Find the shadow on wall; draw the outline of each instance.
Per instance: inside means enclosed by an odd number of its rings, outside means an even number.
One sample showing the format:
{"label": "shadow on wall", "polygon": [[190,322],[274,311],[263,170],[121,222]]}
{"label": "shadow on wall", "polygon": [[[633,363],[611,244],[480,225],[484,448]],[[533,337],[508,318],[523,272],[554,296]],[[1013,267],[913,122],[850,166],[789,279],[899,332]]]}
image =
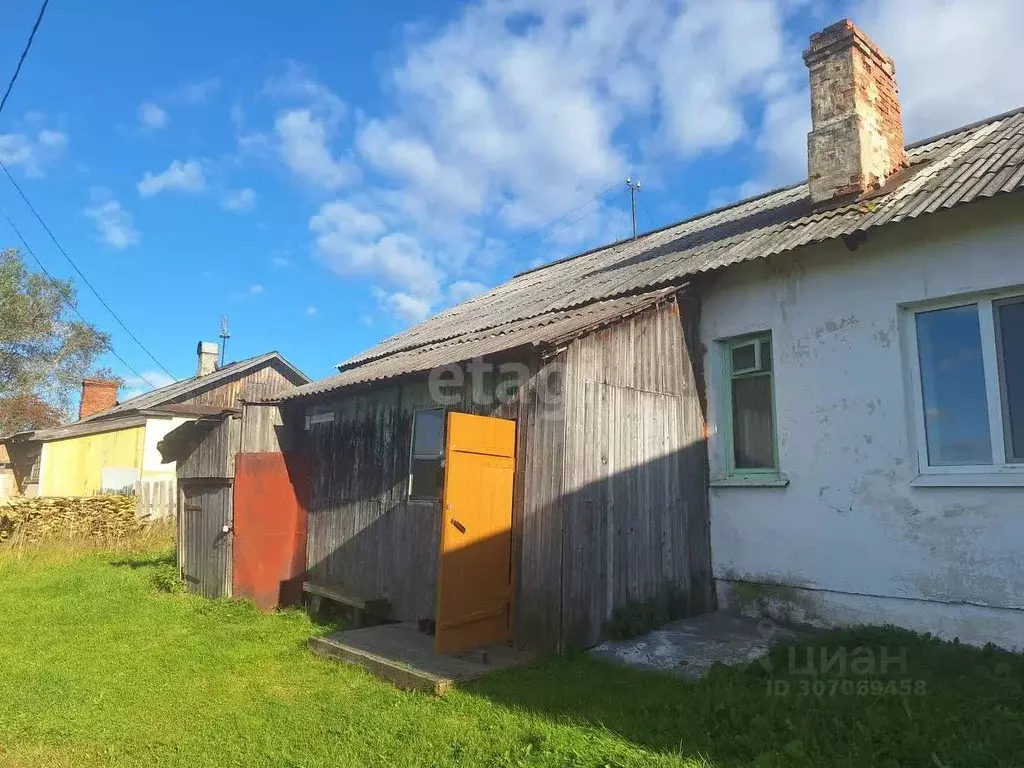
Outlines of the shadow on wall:
{"label": "shadow on wall", "polygon": [[[511,561],[514,602],[514,635],[516,644],[541,649],[588,647],[598,642],[613,607],[633,602],[672,600],[688,616],[714,610],[707,509],[705,445],[699,443],[606,475],[547,503],[532,502],[545,496],[542,489],[528,487],[544,457],[519,456],[517,476],[511,542]],[[359,495],[318,496],[315,481],[309,516],[308,576],[358,597],[390,600],[391,618],[408,621],[434,617],[442,513],[438,503],[367,498],[376,491],[394,488],[388,473],[377,471],[371,484],[351,483],[368,491]],[[608,456],[582,456],[575,458],[595,467],[607,467]],[[450,555],[466,562],[481,563],[473,552],[463,551]],[[484,540],[481,551],[493,549],[493,544]]]}

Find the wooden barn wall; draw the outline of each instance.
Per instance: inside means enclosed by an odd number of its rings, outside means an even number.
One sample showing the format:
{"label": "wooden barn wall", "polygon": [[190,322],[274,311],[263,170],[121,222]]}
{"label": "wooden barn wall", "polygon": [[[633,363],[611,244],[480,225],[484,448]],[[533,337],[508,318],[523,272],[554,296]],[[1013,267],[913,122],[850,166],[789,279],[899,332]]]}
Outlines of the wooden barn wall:
{"label": "wooden barn wall", "polygon": [[[406,498],[414,411],[436,406],[426,380],[400,384],[315,405],[315,412],[334,411],[334,422],[314,424],[305,432],[303,443],[311,462],[311,481],[307,557],[308,579],[335,586],[361,598],[388,598],[392,619],[405,620],[434,617],[441,514],[439,503]],[[449,409],[516,418],[517,403],[474,403],[468,383]],[[484,387],[492,392],[495,384],[490,382]]]}
{"label": "wooden barn wall", "polygon": [[668,303],[573,342],[566,351],[564,469],[561,503],[561,646],[591,646],[599,640],[602,627],[616,605],[653,599],[670,600],[677,611],[693,614],[709,610],[711,590],[704,418],[701,407],[698,376],[677,304]]}
{"label": "wooden barn wall", "polygon": [[515,622],[514,637],[517,645],[556,650],[560,645],[562,527],[565,421],[563,397],[565,357],[563,352],[536,369],[519,401],[516,481],[513,522],[513,575]]}
{"label": "wooden barn wall", "polygon": [[[712,608],[704,420],[699,393],[699,351],[689,333],[685,333],[677,304],[667,303],[575,341],[551,359],[523,358],[531,377],[518,395],[504,403],[474,403],[467,382],[456,410],[517,419],[517,465],[513,515],[513,584],[516,643],[546,649],[593,645],[615,604],[658,597],[675,598],[687,614]],[[441,515],[439,504],[406,499],[413,411],[434,406],[426,382],[402,383],[307,405],[305,413],[334,411],[334,422],[313,425],[303,436],[312,464],[308,551],[309,576],[367,598],[385,597],[391,601],[393,619],[433,618]]]}
{"label": "wooden barn wall", "polygon": [[37,442],[28,443],[13,443],[8,448],[11,467],[14,473],[18,494],[29,496],[37,495],[40,471],[42,444]]}
{"label": "wooden barn wall", "polygon": [[276,404],[248,403],[243,406],[241,421],[241,443],[239,451],[243,453],[279,452],[291,450],[293,446],[294,427],[290,424],[286,427],[281,410]]}
{"label": "wooden barn wall", "polygon": [[176,476],[180,481],[194,478],[234,478],[234,457],[239,447],[241,420],[238,416],[228,416],[222,420],[211,431],[207,432],[193,451],[186,457],[176,462]]}
{"label": "wooden barn wall", "polygon": [[186,397],[175,400],[176,403],[232,407],[238,407],[243,399],[254,399],[276,393],[303,382],[281,366],[271,362],[262,367],[226,381],[219,381]]}

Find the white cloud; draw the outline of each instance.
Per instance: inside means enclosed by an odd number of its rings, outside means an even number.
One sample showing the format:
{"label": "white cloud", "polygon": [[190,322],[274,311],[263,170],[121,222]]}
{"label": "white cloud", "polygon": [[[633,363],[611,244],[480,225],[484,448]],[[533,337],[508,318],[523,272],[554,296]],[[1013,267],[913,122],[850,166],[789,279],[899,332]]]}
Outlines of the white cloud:
{"label": "white cloud", "polygon": [[0,157],[8,167],[21,167],[27,176],[33,178],[43,177],[47,168],[55,163],[64,152],[68,144],[68,137],[66,133],[50,129],[43,129],[33,134],[24,132],[0,134]]}
{"label": "white cloud", "polygon": [[222,81],[218,78],[215,77],[187,84],[179,88],[171,94],[170,99],[178,103],[189,105],[198,105],[205,102],[220,89]]}
{"label": "white cloud", "polygon": [[264,287],[259,284],[251,284],[248,288],[250,295],[261,295],[264,291]]}
{"label": "white cloud", "polygon": [[308,306],[305,311],[306,316],[313,316],[317,315],[318,311],[316,307],[312,306]]}
{"label": "white cloud", "polygon": [[309,224],[310,230],[315,234],[317,251],[324,262],[341,274],[360,274],[378,278],[386,284],[418,297],[432,297],[438,294],[442,273],[416,237],[403,232],[386,232],[384,223],[376,216],[344,201],[334,201],[321,206],[319,213],[312,217]]}
{"label": "white cloud", "polygon": [[387,227],[380,218],[372,213],[365,212],[347,201],[336,200],[322,205],[318,214],[311,219],[310,226],[313,231],[320,233],[319,244],[323,246],[328,238],[343,238],[346,242],[350,239],[370,238],[383,234]]}
{"label": "white cloud", "polygon": [[372,121],[363,128],[358,138],[358,145],[363,157],[381,170],[404,177],[418,190],[426,191],[438,201],[449,204],[454,210],[470,213],[480,212],[483,204],[482,191],[473,180],[463,177],[461,169],[453,166],[446,167],[441,164],[431,146],[419,137],[404,135],[399,127],[378,121]]}
{"label": "white cloud", "polygon": [[333,125],[345,116],[347,109],[343,101],[328,87],[316,80],[314,76],[303,67],[295,62],[289,62],[285,72],[282,76],[268,79],[264,87],[264,93],[276,99],[301,103],[309,106],[316,113]]}
{"label": "white cloud", "polygon": [[744,98],[763,98],[766,82],[785,65],[782,4],[765,0],[726,0],[714,3],[688,3],[676,17],[670,20],[655,56],[660,100],[664,114],[665,139],[671,148],[686,154],[729,147],[748,135],[750,127],[744,108]]}
{"label": "white cloud", "polygon": [[201,192],[207,187],[202,165],[198,160],[192,159],[184,162],[175,159],[166,170],[158,174],[147,171],[137,186],[139,194],[143,197],[150,197],[166,190],[175,190],[187,192]]}
{"label": "white cloud", "polygon": [[[965,0],[909,0],[897,4],[880,0],[849,0],[845,15],[854,20],[895,62],[905,134],[908,143],[1020,106],[1024,103],[1024,79],[1005,76],[1019,64],[1019,42],[1015,30],[1024,24],[1024,6],[1015,0],[987,0],[984,4]],[[799,53],[806,40],[789,41],[779,65],[765,81],[762,123],[753,140],[760,168],[758,174],[728,197],[743,197],[807,178],[806,134],[811,129],[807,72]],[[822,19],[823,26],[837,19]]]}
{"label": "white cloud", "polygon": [[[518,231],[535,228],[619,181],[637,165],[684,162],[708,150],[722,151],[757,132],[756,105],[778,91],[765,83],[786,73],[785,10],[774,0],[728,0],[657,5],[606,0],[520,0],[510,3],[488,0],[470,7],[435,35],[412,42],[388,79],[396,97],[391,111],[359,120],[355,143],[360,159],[388,181],[360,191],[359,199],[326,204],[310,222],[320,257],[342,274],[364,273],[384,287],[382,304],[407,321],[421,316],[441,303],[462,300],[485,288],[478,278],[490,272]],[[587,205],[580,216],[562,224],[551,240],[561,252],[620,235],[621,210],[602,201]],[[321,103],[326,93],[304,81],[311,104]]]}
{"label": "white cloud", "polygon": [[334,191],[357,180],[361,174],[358,166],[347,157],[335,154],[330,144],[338,138],[340,126],[347,113],[346,105],[332,90],[318,81],[301,66],[291,62],[283,76],[267,79],[263,93],[281,105],[275,114],[272,134],[244,131],[244,115],[239,107],[232,117],[239,135],[240,149],[264,153],[269,149],[277,155],[301,181],[317,189]]}
{"label": "white cloud", "polygon": [[275,120],[275,130],[278,142],[278,149],[284,161],[297,176],[310,185],[332,191],[356,180],[359,174],[357,167],[352,163],[334,156],[328,146],[329,130],[328,124],[308,109],[295,109],[280,113]]}
{"label": "white cloud", "polygon": [[168,115],[166,111],[154,102],[147,101],[140,104],[137,111],[139,121],[146,127],[154,129],[161,129],[167,126],[168,120]]}
{"label": "white cloud", "polygon": [[221,204],[223,208],[230,211],[242,213],[250,211],[254,209],[256,204],[256,194],[254,190],[250,188],[243,188],[235,190],[229,190],[224,193],[221,200]]}
{"label": "white cloud", "polygon": [[95,187],[91,191],[92,204],[85,209],[85,213],[93,222],[96,227],[98,240],[117,250],[123,250],[138,243],[141,236],[134,226],[132,216],[122,208],[120,203],[112,197],[110,191],[100,187]]}
{"label": "white cloud", "polygon": [[1024,105],[1024,79],[1010,74],[1020,70],[1020,30],[1024,23],[1024,5],[1016,0],[908,0],[894,3],[878,0],[861,0],[854,5],[852,19],[895,60],[906,135],[910,142]]}
{"label": "white cloud", "polygon": [[432,306],[430,300],[403,292],[397,292],[390,294],[381,291],[376,294],[382,306],[404,323],[411,324],[423,321],[430,315]]}
{"label": "white cloud", "polygon": [[[654,176],[690,173],[692,161],[723,158],[746,164],[747,181],[727,189],[727,175],[704,182],[723,200],[806,178],[806,133],[810,128],[807,74],[801,56],[809,18],[820,28],[835,20],[803,0],[681,0],[668,4],[621,0],[481,0],[435,32],[410,38],[387,77],[390,106],[373,114],[353,114],[335,93],[297,66],[265,92],[282,103],[269,130],[245,136],[244,146],[275,149],[297,175],[318,189],[337,191],[360,177],[355,161],[368,168],[367,183],[350,197],[324,204],[309,222],[319,258],[338,273],[363,275],[381,290],[381,304],[408,321],[471,292],[463,286],[489,280],[507,244],[617,183],[637,168]],[[1024,24],[1024,6],[1013,0],[990,0],[982,5],[964,0],[843,0],[844,9],[896,59],[908,140],[1024,104],[1024,78],[1009,77],[1019,60],[1016,30]],[[534,243],[522,261],[551,258],[626,234],[621,206],[603,201],[588,205],[574,218]],[[351,119],[353,159],[344,143]]]}
{"label": "white cloud", "polygon": [[284,256],[274,256],[271,260],[272,265],[276,268],[284,269],[292,266],[292,261],[288,258]]}
{"label": "white cloud", "polygon": [[449,301],[454,304],[460,303],[480,294],[488,290],[487,286],[478,282],[463,280],[457,280],[447,287],[447,297]]}

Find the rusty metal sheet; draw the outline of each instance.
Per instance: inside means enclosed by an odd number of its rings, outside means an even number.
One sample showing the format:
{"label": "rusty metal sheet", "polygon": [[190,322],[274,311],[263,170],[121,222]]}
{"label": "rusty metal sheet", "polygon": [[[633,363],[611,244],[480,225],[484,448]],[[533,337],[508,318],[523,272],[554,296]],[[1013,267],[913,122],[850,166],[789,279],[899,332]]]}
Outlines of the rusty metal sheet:
{"label": "rusty metal sheet", "polygon": [[308,463],[305,454],[298,452],[281,453],[237,453],[234,492],[234,532],[233,596],[251,598],[261,610],[268,611],[276,607],[299,603],[305,574],[309,478]]}

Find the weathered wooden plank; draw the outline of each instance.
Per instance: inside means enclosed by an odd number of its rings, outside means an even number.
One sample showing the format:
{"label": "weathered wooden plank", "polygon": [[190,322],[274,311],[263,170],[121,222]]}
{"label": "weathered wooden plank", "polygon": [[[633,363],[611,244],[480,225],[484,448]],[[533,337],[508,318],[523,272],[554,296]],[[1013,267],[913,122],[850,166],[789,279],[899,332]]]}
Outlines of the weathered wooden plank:
{"label": "weathered wooden plank", "polygon": [[517,462],[519,471],[525,472],[522,517],[522,551],[519,572],[519,592],[516,604],[515,637],[517,644],[553,649],[558,647],[560,634],[561,584],[561,561],[563,526],[563,453],[566,425],[562,404],[566,383],[563,378],[564,356],[559,355],[542,367],[530,380],[521,412],[526,423],[530,441]]}
{"label": "weathered wooden plank", "polygon": [[239,407],[243,400],[251,400],[269,396],[304,382],[275,360],[257,370],[251,370],[225,381],[217,381],[208,386],[190,392],[188,396],[179,398],[175,402],[180,403],[219,406],[232,408]]}
{"label": "weathered wooden plank", "polygon": [[[562,644],[591,645],[599,639],[602,625],[616,605],[690,592],[710,581],[710,559],[706,535],[688,536],[691,526],[707,531],[706,472],[703,422],[699,417],[699,390],[676,305],[670,302],[571,343],[566,353],[567,373],[565,468],[562,594]],[[702,610],[707,601],[693,601],[691,610]]]}
{"label": "weathered wooden plank", "polygon": [[188,456],[178,461],[176,465],[176,474],[179,479],[204,478],[231,478],[234,473],[234,455],[238,449],[238,436],[240,424],[238,415],[228,415],[218,422],[202,421],[198,423],[207,425],[209,430],[203,434],[199,442]]}

